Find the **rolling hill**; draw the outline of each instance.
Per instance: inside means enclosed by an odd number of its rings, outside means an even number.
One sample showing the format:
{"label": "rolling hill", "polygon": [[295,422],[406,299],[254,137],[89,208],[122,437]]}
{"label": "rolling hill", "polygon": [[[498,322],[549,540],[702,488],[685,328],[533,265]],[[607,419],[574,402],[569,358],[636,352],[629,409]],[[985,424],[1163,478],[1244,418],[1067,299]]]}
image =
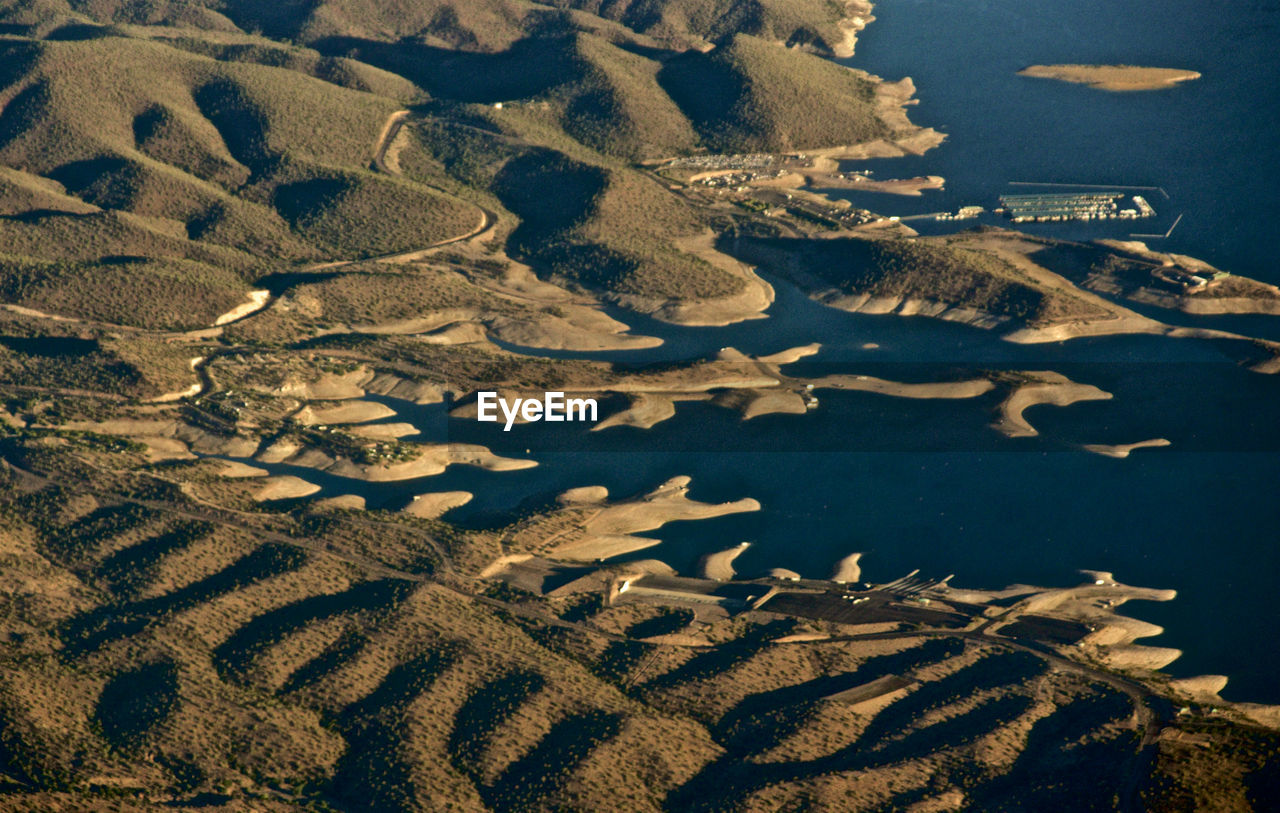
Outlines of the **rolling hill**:
{"label": "rolling hill", "polygon": [[[340,86],[285,67],[199,56],[159,39],[107,36],[84,40],[4,43],[8,58],[28,65],[0,95],[0,158],[27,175],[26,189],[53,181],[61,193],[80,202],[69,207],[125,212],[165,222],[153,230],[186,233],[188,256],[204,250],[200,244],[219,244],[249,255],[241,264],[260,258],[295,259],[385,253],[426,244],[453,235],[475,222],[474,208],[422,185],[379,177],[368,169],[372,148],[385,119],[398,108],[396,100]],[[394,212],[397,218],[370,244],[357,234],[374,235],[374,226]],[[307,184],[322,194],[300,203]],[[111,87],[102,87],[103,75],[111,77]]]}
{"label": "rolling hill", "polygon": [[889,127],[878,117],[874,101],[874,82],[867,76],[806,53],[740,33],[725,44],[708,53],[687,53],[666,63],[658,79],[685,112],[710,149],[721,152],[792,151],[864,143],[892,134]]}
{"label": "rolling hill", "polygon": [[[52,486],[7,467],[0,483],[0,536],[10,581],[23,580],[6,606],[0,689],[0,810],[115,800],[128,808],[171,802],[210,807],[241,801],[265,810],[590,810],[624,802],[638,810],[776,809],[803,803],[823,808],[890,809],[963,797],[985,806],[1108,808],[1131,775],[1139,798],[1156,808],[1192,790],[1187,778],[1218,764],[1222,792],[1248,798],[1268,774],[1257,760],[1276,744],[1275,733],[1242,732],[1230,748],[1185,762],[1173,742],[1154,751],[1155,779],[1134,756],[1133,706],[1126,694],[997,645],[913,635],[877,642],[784,643],[798,629],[795,620],[756,614],[703,626],[707,645],[662,644],[651,638],[688,628],[694,614],[626,603],[611,608],[583,593],[544,599],[514,588],[475,593],[449,571],[495,544],[485,532],[458,535],[437,524],[356,512],[233,518],[193,502],[155,475],[141,474],[118,482],[135,496],[86,492],[73,472]],[[5,458],[34,469],[48,465],[49,453],[37,445],[5,443]],[[86,437],[81,453],[99,462],[121,462],[134,452],[94,446]],[[891,677],[908,687],[872,703],[860,699]],[[360,547],[371,528],[379,533],[376,553]]]}
{"label": "rolling hill", "polygon": [[[114,256],[148,256],[163,242],[166,259],[204,262],[215,246],[232,250],[228,264],[250,285],[268,262],[342,261],[410,251],[469,232],[492,210],[512,253],[559,279],[646,309],[738,295],[742,281],[674,244],[705,229],[697,214],[637,173],[631,162],[709,150],[785,150],[850,144],[896,134],[876,113],[873,79],[782,44],[799,36],[812,45],[843,11],[830,4],[723,3],[713,9],[675,4],[567,4],[557,9],[509,0],[475,4],[423,2],[396,9],[348,0],[305,5],[154,3],[96,4],[45,2],[0,13],[6,31],[0,94],[0,158],[10,169],[0,203],[51,235],[69,228],[50,215],[135,215],[137,250],[125,245],[76,261],[109,261]],[[393,146],[410,171],[397,173],[373,165],[375,143],[393,114],[407,103],[414,107],[407,142]],[[6,251],[16,262],[61,260],[26,243]],[[459,125],[480,130],[461,136],[472,154],[457,156]],[[598,189],[586,198],[577,187],[589,175]],[[715,41],[709,54],[686,48]],[[805,103],[816,93],[827,101],[815,108]]]}
{"label": "rolling hill", "polygon": [[810,287],[826,290],[829,297],[863,303],[875,301],[897,305],[907,302],[962,308],[1021,326],[1038,326],[1073,319],[1107,318],[1109,312],[1097,302],[1067,287],[1046,284],[984,244],[980,235],[966,238],[852,239],[813,241],[774,239],[741,241],[739,249],[743,256],[782,269],[804,270]]}
{"label": "rolling hill", "polygon": [[[892,622],[874,631],[750,605],[775,582],[732,582],[736,603],[619,600],[628,568],[533,559],[614,507],[625,517],[644,501],[582,505],[548,495],[464,527],[438,517],[469,492],[431,493],[430,473],[458,463],[477,478],[532,463],[416,434],[482,385],[512,389],[601,388],[628,374],[635,395],[663,388],[698,364],[633,370],[551,354],[654,347],[655,339],[631,334],[604,303],[692,324],[716,323],[696,307],[735,306],[722,323],[753,317],[769,304],[766,286],[717,248],[716,237],[744,231],[743,250],[802,260],[843,296],[952,299],[1030,323],[1073,315],[1082,301],[1032,283],[1001,257],[944,241],[820,239],[764,204],[741,207],[653,171],[660,159],[717,152],[815,150],[907,135],[900,115],[885,117],[876,79],[819,57],[847,46],[848,20],[862,4],[827,0],[0,0],[0,810],[415,811],[1109,809],[1121,804],[1167,810],[1212,795],[1250,805],[1276,783],[1276,733],[1182,696],[1159,674],[1118,675],[1054,649],[969,631]],[[720,399],[721,367],[696,373],[682,395]],[[536,586],[496,576],[512,561],[547,571]],[[843,586],[805,586],[843,603]],[[1174,721],[1170,697],[1195,711]]]}

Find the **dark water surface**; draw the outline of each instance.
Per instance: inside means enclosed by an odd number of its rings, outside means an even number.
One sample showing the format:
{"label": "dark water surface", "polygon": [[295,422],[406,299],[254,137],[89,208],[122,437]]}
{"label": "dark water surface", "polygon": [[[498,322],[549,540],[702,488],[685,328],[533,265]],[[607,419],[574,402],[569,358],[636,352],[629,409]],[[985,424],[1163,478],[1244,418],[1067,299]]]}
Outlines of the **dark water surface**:
{"label": "dark water surface", "polygon": [[[876,21],[863,31],[850,64],[890,79],[912,76],[921,102],[909,111],[913,122],[948,133],[948,143],[922,157],[866,163],[882,178],[936,173],[947,178],[947,190],[917,200],[862,194],[858,201],[889,214],[937,211],[971,203],[992,208],[1000,194],[1034,191],[1007,186],[1009,181],[1045,182],[1162,187],[1168,194],[1143,193],[1161,215],[1156,219],[1104,225],[1029,224],[1026,231],[1068,238],[1123,237],[1131,232],[1163,233],[1179,214],[1185,215],[1168,241],[1152,241],[1152,247],[1196,255],[1224,269],[1280,283],[1274,247],[1280,177],[1280,105],[1276,104],[1280,62],[1275,54],[1280,2],[1257,0],[1209,6],[1193,0],[1079,0],[1069,3],[1027,0],[884,0],[875,5]],[[1029,64],[1124,64],[1192,69],[1203,78],[1161,91],[1110,93],[1075,84],[1017,76],[1016,72]]]}
{"label": "dark water surface", "polygon": [[[947,132],[948,142],[922,157],[872,163],[879,177],[940,174],[948,189],[884,212],[903,215],[977,204],[991,208],[1000,194],[1033,191],[1008,185],[1009,181],[1155,186],[1168,194],[1144,193],[1161,216],[1131,224],[1027,226],[1026,231],[1069,239],[1127,236],[1128,232],[1161,233],[1183,215],[1170,239],[1149,241],[1154,248],[1195,255],[1220,267],[1274,283],[1280,282],[1275,243],[1280,204],[1280,107],[1276,104],[1280,65],[1274,46],[1280,23],[1280,1],[1263,0],[1207,6],[1194,0],[1080,0],[1070,3],[1027,0],[881,0],[850,64],[891,79],[912,75],[920,93],[912,121]],[[1133,613],[1168,627],[1153,643],[1182,648],[1186,654],[1170,670],[1177,673],[1222,672],[1230,675],[1229,698],[1280,701],[1274,650],[1262,653],[1256,643],[1277,620],[1269,598],[1280,584],[1274,443],[1265,427],[1278,417],[1275,391],[1268,383],[1204,373],[1183,375],[1172,389],[1133,366],[1131,377],[1148,380],[1141,392],[1123,392],[1099,380],[1089,380],[1166,423],[1253,424],[1225,447],[1234,453],[1159,450],[1123,461],[1045,463],[1029,455],[1007,457],[1011,477],[985,473],[957,486],[957,494],[993,499],[987,549],[1002,562],[1106,560],[1123,580],[1179,589],[1176,603],[1143,607]],[[1129,64],[1197,70],[1202,78],[1167,90],[1117,94],[1066,83],[1016,76],[1018,69],[1037,63]],[[1041,409],[1033,420],[1048,435],[1066,424],[1105,428],[1116,404],[1104,401],[1063,410]],[[1228,317],[1197,323],[1275,338],[1279,319]],[[1001,505],[1019,506],[1037,521],[1003,523]],[[859,205],[884,204],[863,194]],[[1164,317],[1183,325],[1197,321]]]}
{"label": "dark water surface", "polygon": [[[1230,699],[1280,702],[1280,650],[1260,644],[1277,620],[1273,597],[1280,584],[1280,377],[1247,373],[1209,342],[1143,337],[1097,338],[1033,347],[1013,346],[984,331],[925,319],[847,314],[815,304],[780,282],[770,318],[724,328],[680,328],[622,313],[637,332],[664,337],[663,347],[629,353],[542,355],[647,363],[709,356],[725,345],[760,354],[818,340],[823,354],[787,369],[795,375],[859,372],[891,378],[956,377],[984,368],[1054,369],[1115,394],[1112,400],[1027,411],[1042,436],[1009,440],[988,428],[998,395],[965,401],[911,401],[861,393],[820,393],[821,408],[802,416],[767,416],[749,422],[710,404],[680,404],[675,418],[646,431],[618,428],[590,434],[580,424],[536,424],[512,429],[448,419],[440,406],[400,411],[431,439],[475,442],[540,462],[539,468],[499,474],[461,467],[415,482],[375,486],[269,465],[320,482],[326,493],[356,492],[394,508],[415,492],[461,489],[476,493],[475,501],[449,516],[463,523],[496,523],[515,506],[540,504],[565,488],[602,483],[616,498],[649,490],[671,475],[692,475],[692,497],[712,501],[756,497],[764,511],[696,523],[677,523],[651,535],[664,542],[643,553],[688,570],[701,554],[745,540],[755,543],[736,563],[744,575],[780,565],[821,578],[843,554],[863,550],[865,578],[883,582],[915,568],[962,586],[999,587],[1009,583],[1074,584],[1081,568],[1113,571],[1121,582],[1179,590],[1174,603],[1131,603],[1125,612],[1167,627],[1148,643],[1185,650],[1173,674],[1228,673]],[[1278,2],[1245,2],[1212,6],[1186,0],[1052,3],[1040,0],[882,0],[850,63],[891,79],[914,76],[922,100],[912,119],[948,132],[948,143],[922,157],[869,163],[881,178],[940,173],[949,188],[917,199],[864,195],[859,203],[895,215],[977,204],[991,206],[1010,180],[1158,186],[1170,197],[1148,196],[1161,214],[1156,221],[1088,227],[1048,225],[1027,230],[1073,239],[1162,231],[1181,213],[1184,221],[1161,247],[1198,256],[1229,270],[1280,283],[1280,271],[1271,258],[1280,167],[1274,47]],[[1122,63],[1198,69],[1203,79],[1166,91],[1119,95],[1014,74],[1029,63]],[[1174,444],[1117,461],[1079,451],[1079,444],[1131,442],[1165,436]],[[1280,319],[1249,318],[1262,331],[1277,330]]]}

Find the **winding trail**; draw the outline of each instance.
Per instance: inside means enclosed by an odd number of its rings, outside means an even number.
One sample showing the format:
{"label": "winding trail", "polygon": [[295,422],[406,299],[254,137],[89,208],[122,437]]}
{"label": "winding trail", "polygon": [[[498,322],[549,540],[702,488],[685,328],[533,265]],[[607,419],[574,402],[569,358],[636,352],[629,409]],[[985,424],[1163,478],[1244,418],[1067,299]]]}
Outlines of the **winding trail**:
{"label": "winding trail", "polygon": [[[248,291],[247,301],[217,316],[210,326],[179,331],[163,331],[54,314],[10,303],[0,303],[0,308],[16,315],[74,325],[87,329],[137,335],[145,334],[173,342],[196,341],[218,338],[226,327],[241,323],[273,307],[282,296],[263,289]],[[479,213],[478,224],[466,232],[411,251],[319,263],[302,268],[306,272],[340,268],[366,262],[407,263],[419,260],[442,247],[482,237],[494,229],[498,221],[497,214],[482,206],[472,203]],[[236,348],[222,348],[193,361],[191,368],[197,377],[197,382],[185,390],[168,393],[149,399],[147,403],[169,403],[186,398],[200,397],[214,390],[214,384],[207,368],[217,358],[236,352]],[[372,153],[372,168],[385,174],[399,176],[403,173],[388,166],[386,160],[388,150],[409,120],[410,110],[401,110],[390,114],[374,143]],[[123,400],[123,396],[79,390],[71,390],[53,387],[23,386],[19,390],[91,397],[105,397]],[[422,184],[444,195],[454,197],[448,191],[426,184]]]}

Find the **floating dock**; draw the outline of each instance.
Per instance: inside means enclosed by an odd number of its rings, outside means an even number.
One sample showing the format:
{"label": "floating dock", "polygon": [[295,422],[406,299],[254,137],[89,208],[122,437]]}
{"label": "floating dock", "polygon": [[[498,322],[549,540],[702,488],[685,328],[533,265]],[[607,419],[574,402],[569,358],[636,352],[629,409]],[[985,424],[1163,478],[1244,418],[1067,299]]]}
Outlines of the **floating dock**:
{"label": "floating dock", "polygon": [[1044,182],[1009,181],[1010,186],[1038,187],[1055,188],[1086,189],[1125,191],[1152,191],[1159,192],[1165,200],[1169,200],[1170,196],[1162,187],[1105,185],[1091,184],[1077,184]]}
{"label": "floating dock", "polygon": [[1004,214],[1015,222],[1042,222],[1076,220],[1136,219],[1155,216],[1155,211],[1145,199],[1134,195],[1132,208],[1121,208],[1120,203],[1126,196],[1120,193],[1108,192],[1088,192],[1084,193],[1052,193],[1007,195],[1000,198],[1001,208],[997,211]]}

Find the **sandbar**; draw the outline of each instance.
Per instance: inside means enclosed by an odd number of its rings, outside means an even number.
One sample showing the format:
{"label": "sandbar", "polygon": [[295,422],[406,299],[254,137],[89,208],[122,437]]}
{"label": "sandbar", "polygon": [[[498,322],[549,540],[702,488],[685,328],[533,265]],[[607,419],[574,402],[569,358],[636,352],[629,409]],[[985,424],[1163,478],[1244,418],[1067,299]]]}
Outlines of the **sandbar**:
{"label": "sandbar", "polygon": [[749,546],[749,542],[743,542],[730,548],[704,556],[699,563],[699,573],[702,578],[718,581],[729,581],[735,577],[734,560],[744,552]]}
{"label": "sandbar", "polygon": [[565,539],[551,550],[558,558],[580,560],[602,559],[625,554],[658,544],[660,540],[637,536],[633,534],[657,529],[670,522],[706,519],[744,512],[758,511],[761,507],[759,501],[749,498],[718,504],[703,503],[688,499],[687,490],[690,477],[679,475],[639,499],[600,507],[583,519],[577,527],[560,533]]}
{"label": "sandbar", "polygon": [[1174,679],[1170,681],[1169,688],[1177,692],[1197,697],[1203,697],[1216,698],[1228,683],[1228,677],[1223,675],[1201,675],[1192,677]]}
{"label": "sandbar", "polygon": [[861,576],[860,559],[863,554],[859,552],[855,552],[839,560],[834,567],[830,580],[839,583],[848,583],[860,581]]}
{"label": "sandbar", "polygon": [[966,399],[978,397],[994,389],[994,384],[986,378],[967,379],[959,381],[918,383],[898,382],[865,375],[833,375],[822,378],[806,380],[816,389],[837,389],[873,392],[900,398],[917,399]]}
{"label": "sandbar", "polygon": [[321,512],[343,510],[363,510],[367,507],[365,498],[359,495],[345,494],[319,500],[309,507],[312,512]]}
{"label": "sandbar", "polygon": [[777,388],[768,389],[738,389],[727,391],[715,397],[714,404],[740,411],[744,420],[770,414],[803,414],[808,410],[805,402],[799,394],[789,389]]}
{"label": "sandbar", "polygon": [[1030,407],[1040,405],[1068,406],[1077,402],[1110,399],[1113,395],[1093,386],[1075,382],[1056,372],[1044,371],[1026,374],[1034,377],[1026,383],[1019,385],[999,407],[1000,419],[992,426],[1006,436],[1012,438],[1038,436],[1038,432],[1023,416],[1023,412]]}
{"label": "sandbar", "polygon": [[646,429],[651,427],[674,416],[675,408],[673,399],[669,396],[653,393],[638,393],[632,396],[630,406],[626,409],[602,420],[592,427],[593,432],[616,426],[629,426]]}
{"label": "sandbar", "polygon": [[249,465],[239,461],[223,461],[221,470],[217,473],[222,477],[233,479],[264,477],[270,473],[267,470]]}
{"label": "sandbar", "polygon": [[1032,65],[1018,72],[1019,75],[1037,78],[1044,78],[1086,85],[1096,89],[1121,92],[1165,89],[1180,83],[1200,78],[1201,74],[1195,71],[1177,69],[1119,65],[1056,64],[1052,65]]}
{"label": "sandbar", "polygon": [[1163,438],[1155,438],[1128,444],[1087,444],[1082,447],[1086,450],[1098,454],[1119,459],[1127,458],[1132,451],[1143,448],[1167,447],[1171,445],[1170,440]]}
{"label": "sandbar", "polygon": [[321,490],[320,486],[292,475],[270,476],[263,483],[263,487],[254,494],[254,501],[261,502],[306,497]]}
{"label": "sandbar", "polygon": [[423,518],[434,519],[454,508],[464,505],[472,500],[474,494],[464,491],[449,491],[444,492],[415,495],[401,512]]}
{"label": "sandbar", "polygon": [[793,363],[803,358],[815,355],[821,351],[822,345],[817,342],[791,348],[770,355],[758,356],[756,360],[769,364],[783,365]]}

